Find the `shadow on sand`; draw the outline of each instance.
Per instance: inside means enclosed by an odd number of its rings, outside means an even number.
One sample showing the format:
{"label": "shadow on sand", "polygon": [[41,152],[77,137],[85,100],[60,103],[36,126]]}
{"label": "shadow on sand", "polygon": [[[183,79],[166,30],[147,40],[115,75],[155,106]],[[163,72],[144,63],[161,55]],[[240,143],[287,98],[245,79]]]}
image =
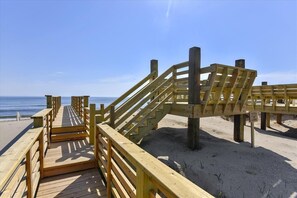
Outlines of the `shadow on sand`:
{"label": "shadow on sand", "polygon": [[143,140],[141,147],[156,157],[165,156],[161,161],[188,178],[199,186],[215,196],[220,197],[284,197],[297,196],[297,170],[288,163],[289,159],[263,147],[250,148],[250,144],[246,142],[238,143],[216,137],[202,130],[200,132],[200,141],[201,149],[193,151],[187,148],[187,128],[178,129],[165,127],[157,130]]}

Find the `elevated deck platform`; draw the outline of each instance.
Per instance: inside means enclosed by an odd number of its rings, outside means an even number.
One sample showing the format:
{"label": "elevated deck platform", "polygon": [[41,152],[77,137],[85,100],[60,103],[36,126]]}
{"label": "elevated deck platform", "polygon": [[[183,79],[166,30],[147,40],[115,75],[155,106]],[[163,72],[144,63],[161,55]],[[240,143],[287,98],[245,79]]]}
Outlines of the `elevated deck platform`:
{"label": "elevated deck platform", "polygon": [[52,177],[48,178],[42,179],[36,197],[44,198],[61,197],[91,197],[89,198],[96,197],[106,197],[106,188],[97,169],[93,168],[93,169],[66,174]]}

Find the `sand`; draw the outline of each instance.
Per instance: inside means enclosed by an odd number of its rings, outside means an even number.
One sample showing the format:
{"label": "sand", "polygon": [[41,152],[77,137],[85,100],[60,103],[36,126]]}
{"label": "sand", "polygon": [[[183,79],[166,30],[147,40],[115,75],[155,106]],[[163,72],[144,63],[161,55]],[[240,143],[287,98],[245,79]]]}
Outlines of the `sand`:
{"label": "sand", "polygon": [[[187,148],[186,144],[187,124],[187,118],[168,115],[159,123],[159,129],[155,131],[144,139],[141,145],[144,149],[207,191],[217,197],[297,197],[297,138],[287,137],[297,135],[297,120],[290,120],[294,117],[285,120],[282,126],[277,124],[274,119],[271,123],[271,127],[265,131],[256,128],[255,135],[255,148],[250,148],[250,126],[245,126],[245,141],[242,143],[233,142],[233,122],[225,120],[219,117],[202,118],[200,139],[201,149],[193,151]],[[254,125],[259,128],[259,122]]]}
{"label": "sand", "polygon": [[[255,135],[255,148],[250,148],[250,128],[248,122],[245,128],[245,141],[242,143],[233,142],[233,123],[218,117],[202,118],[201,123],[200,144],[202,149],[193,151],[187,148],[186,144],[187,124],[187,118],[168,115],[159,123],[159,129],[154,132],[143,140],[141,147],[184,176],[210,193],[218,197],[297,197],[297,120],[293,116],[284,118],[284,125],[279,125],[272,121],[271,127],[264,131],[256,128]],[[25,120],[21,121],[0,122],[0,156],[3,152],[3,148],[8,141],[11,145],[16,139],[15,136],[20,136],[31,127],[32,120]],[[255,126],[259,127],[260,123],[256,123]]]}
{"label": "sand", "polygon": [[28,130],[31,128],[32,128],[32,120],[30,119],[23,119],[25,120],[15,121],[0,121],[0,155],[8,148],[22,135]]}

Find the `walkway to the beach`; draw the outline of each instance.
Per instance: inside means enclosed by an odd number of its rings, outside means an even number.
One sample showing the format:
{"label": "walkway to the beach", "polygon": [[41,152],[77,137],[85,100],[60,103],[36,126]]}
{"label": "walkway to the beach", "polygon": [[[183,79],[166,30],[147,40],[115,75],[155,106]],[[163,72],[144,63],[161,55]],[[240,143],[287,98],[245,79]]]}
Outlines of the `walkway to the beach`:
{"label": "walkway to the beach", "polygon": [[105,197],[106,193],[106,188],[103,183],[97,168],[96,170],[93,145],[90,145],[87,135],[85,124],[75,111],[72,106],[61,106],[58,111],[55,119],[53,122],[51,138],[52,142],[46,153],[44,160],[44,164],[43,175],[45,178],[41,180],[39,188],[37,193],[37,197]]}
{"label": "walkway to the beach", "polygon": [[72,106],[61,106],[58,111],[55,119],[53,123],[51,134],[51,141],[53,142],[57,142],[69,140],[80,140],[85,138],[89,135],[86,132],[85,124],[75,111]]}

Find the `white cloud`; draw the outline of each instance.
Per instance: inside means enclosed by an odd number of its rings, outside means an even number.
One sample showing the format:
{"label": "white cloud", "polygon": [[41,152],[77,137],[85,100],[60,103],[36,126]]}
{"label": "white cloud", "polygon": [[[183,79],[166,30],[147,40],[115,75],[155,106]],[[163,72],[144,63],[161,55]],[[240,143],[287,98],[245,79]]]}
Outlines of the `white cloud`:
{"label": "white cloud", "polygon": [[166,18],[169,18],[172,5],[172,0],[169,0],[168,3],[166,14]]}

